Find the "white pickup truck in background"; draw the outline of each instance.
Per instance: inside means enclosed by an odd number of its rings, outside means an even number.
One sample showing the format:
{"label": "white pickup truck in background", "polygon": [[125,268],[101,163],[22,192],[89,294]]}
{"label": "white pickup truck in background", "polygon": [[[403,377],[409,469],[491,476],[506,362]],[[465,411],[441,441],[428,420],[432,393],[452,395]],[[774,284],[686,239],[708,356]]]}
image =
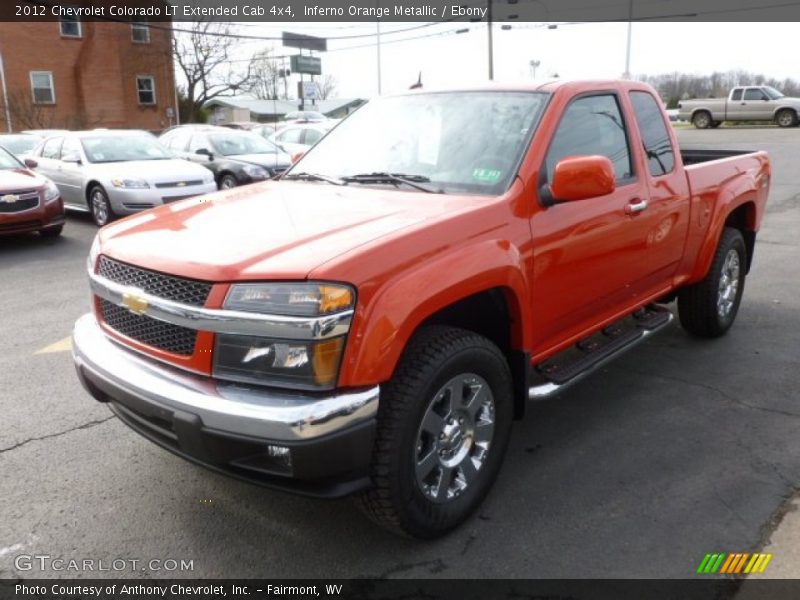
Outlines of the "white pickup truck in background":
{"label": "white pickup truck in background", "polygon": [[727,98],[717,98],[686,100],[679,102],[679,119],[692,122],[697,129],[717,128],[723,121],[758,121],[773,122],[782,127],[793,127],[798,125],[800,110],[800,98],[789,98],[771,86],[744,86],[733,88]]}

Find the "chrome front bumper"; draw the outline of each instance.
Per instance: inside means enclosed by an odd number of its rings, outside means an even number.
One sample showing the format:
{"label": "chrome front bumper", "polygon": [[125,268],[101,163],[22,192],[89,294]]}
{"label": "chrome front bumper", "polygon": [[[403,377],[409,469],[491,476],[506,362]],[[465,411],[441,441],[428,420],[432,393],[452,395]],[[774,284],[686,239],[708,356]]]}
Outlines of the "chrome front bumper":
{"label": "chrome front bumper", "polygon": [[[85,386],[87,378],[98,383],[109,397],[104,400],[125,403],[124,398],[133,399],[162,414],[183,413],[199,418],[202,427],[222,433],[280,442],[302,442],[338,433],[368,421],[374,421],[378,409],[379,390],[377,386],[364,390],[343,393],[331,392],[323,395],[291,392],[261,387],[221,382],[166,366],[122,347],[107,337],[90,313],[76,321],[73,336],[73,355],[76,367]],[[97,398],[96,390],[87,388]]]}

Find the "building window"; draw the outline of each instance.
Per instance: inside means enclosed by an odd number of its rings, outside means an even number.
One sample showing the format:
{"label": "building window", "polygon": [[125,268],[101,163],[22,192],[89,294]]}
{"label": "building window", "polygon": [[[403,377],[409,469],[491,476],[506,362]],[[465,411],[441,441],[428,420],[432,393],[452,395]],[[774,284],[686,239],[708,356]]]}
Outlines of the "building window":
{"label": "building window", "polygon": [[132,41],[135,43],[150,43],[150,30],[149,26],[144,23],[140,22],[135,22],[131,24],[131,29]]}
{"label": "building window", "polygon": [[33,101],[36,104],[55,104],[55,96],[52,72],[46,71],[35,71],[30,73]]}
{"label": "building window", "polygon": [[155,86],[154,77],[150,76],[137,76],[136,80],[137,82],[137,91],[139,104],[148,105],[152,105],[156,104]]}
{"label": "building window", "polygon": [[62,16],[59,20],[61,36],[66,37],[80,38],[82,35],[81,23],[78,17],[70,16]]}

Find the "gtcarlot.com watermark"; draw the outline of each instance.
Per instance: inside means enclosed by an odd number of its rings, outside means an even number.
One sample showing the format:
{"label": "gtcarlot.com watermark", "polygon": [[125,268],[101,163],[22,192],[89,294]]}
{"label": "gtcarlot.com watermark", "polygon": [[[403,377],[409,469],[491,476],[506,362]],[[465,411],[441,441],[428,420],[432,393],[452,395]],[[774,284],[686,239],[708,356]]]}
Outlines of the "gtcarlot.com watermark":
{"label": "gtcarlot.com watermark", "polygon": [[92,558],[75,558],[55,557],[44,554],[23,554],[15,557],[14,564],[17,571],[91,572],[189,572],[194,571],[194,559],[157,558],[149,559],[125,558],[100,559]]}

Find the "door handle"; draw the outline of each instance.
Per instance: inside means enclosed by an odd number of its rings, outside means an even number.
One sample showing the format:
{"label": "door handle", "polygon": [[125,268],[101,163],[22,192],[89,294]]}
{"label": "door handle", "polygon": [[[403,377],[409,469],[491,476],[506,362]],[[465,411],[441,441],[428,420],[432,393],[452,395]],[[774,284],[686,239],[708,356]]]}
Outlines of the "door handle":
{"label": "door handle", "polygon": [[625,213],[630,215],[637,214],[647,209],[648,205],[647,201],[643,199],[634,199],[629,202],[625,207]]}

